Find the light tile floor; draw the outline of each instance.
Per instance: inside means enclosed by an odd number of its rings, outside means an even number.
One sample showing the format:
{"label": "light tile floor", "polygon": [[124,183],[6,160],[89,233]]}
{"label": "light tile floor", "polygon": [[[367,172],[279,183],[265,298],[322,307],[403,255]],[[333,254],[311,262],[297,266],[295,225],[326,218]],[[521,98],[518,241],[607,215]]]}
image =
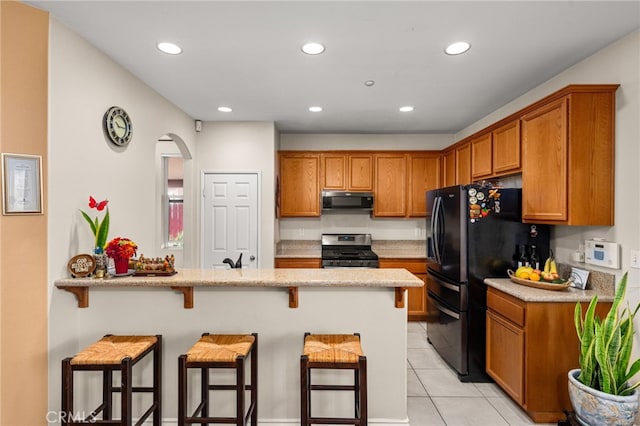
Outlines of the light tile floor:
{"label": "light tile floor", "polygon": [[536,424],[494,383],[461,383],[452,369],[444,362],[427,341],[425,322],[409,322],[408,327],[408,415],[411,426],[435,426],[439,425],[456,426],[472,425],[477,426],[500,426],[531,425]]}

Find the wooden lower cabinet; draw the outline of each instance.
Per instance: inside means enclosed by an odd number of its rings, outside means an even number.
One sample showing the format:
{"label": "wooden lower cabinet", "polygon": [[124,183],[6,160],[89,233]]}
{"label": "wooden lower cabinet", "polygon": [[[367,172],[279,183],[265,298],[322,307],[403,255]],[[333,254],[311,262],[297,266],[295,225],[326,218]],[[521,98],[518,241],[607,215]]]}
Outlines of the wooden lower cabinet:
{"label": "wooden lower cabinet", "polygon": [[[554,423],[567,417],[562,410],[572,411],[568,393],[568,371],[578,367],[579,351],[579,344],[574,325],[574,316],[575,302],[526,302],[491,287],[487,291],[486,342],[486,371],[507,394],[528,413],[535,422]],[[603,318],[612,303],[598,302],[597,313]],[[589,304],[585,302],[583,306],[583,313]]]}
{"label": "wooden lower cabinet", "polygon": [[426,293],[427,274],[426,273],[426,259],[379,259],[379,268],[402,268],[406,269],[425,282],[425,286],[408,288],[407,293],[407,309],[409,321],[427,321],[428,315]]}
{"label": "wooden lower cabinet", "polygon": [[321,268],[321,258],[275,258],[275,268],[300,268],[304,269],[313,268]]}

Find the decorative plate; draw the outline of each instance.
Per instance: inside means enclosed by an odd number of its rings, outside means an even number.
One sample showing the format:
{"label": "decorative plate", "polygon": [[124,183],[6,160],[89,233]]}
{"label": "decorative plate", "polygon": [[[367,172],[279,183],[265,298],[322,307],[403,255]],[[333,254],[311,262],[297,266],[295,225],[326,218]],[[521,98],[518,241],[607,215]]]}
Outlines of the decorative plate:
{"label": "decorative plate", "polygon": [[556,291],[560,290],[564,290],[571,286],[571,280],[566,280],[561,283],[553,283],[542,281],[534,281],[526,279],[517,278],[512,270],[508,270],[507,272],[511,281],[518,284],[540,289],[551,290]]}
{"label": "decorative plate", "polygon": [[147,276],[151,277],[156,276],[171,276],[177,274],[176,270],[165,271],[159,270],[136,270],[134,274],[136,276]]}
{"label": "decorative plate", "polygon": [[119,274],[115,273],[115,269],[110,268],[109,267],[108,272],[111,277],[124,277],[133,275],[135,273],[135,269],[128,269],[128,272]]}
{"label": "decorative plate", "polygon": [[67,268],[72,277],[86,277],[93,273],[96,267],[96,263],[94,257],[89,254],[80,254],[73,257],[68,261]]}

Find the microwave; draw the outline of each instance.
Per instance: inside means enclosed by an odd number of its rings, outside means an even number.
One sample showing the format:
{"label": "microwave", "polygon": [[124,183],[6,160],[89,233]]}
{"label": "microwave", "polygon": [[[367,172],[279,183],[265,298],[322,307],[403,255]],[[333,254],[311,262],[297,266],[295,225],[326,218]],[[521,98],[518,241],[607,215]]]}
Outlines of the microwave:
{"label": "microwave", "polygon": [[373,192],[330,191],[322,191],[322,208],[323,212],[369,212],[373,211],[374,203]]}

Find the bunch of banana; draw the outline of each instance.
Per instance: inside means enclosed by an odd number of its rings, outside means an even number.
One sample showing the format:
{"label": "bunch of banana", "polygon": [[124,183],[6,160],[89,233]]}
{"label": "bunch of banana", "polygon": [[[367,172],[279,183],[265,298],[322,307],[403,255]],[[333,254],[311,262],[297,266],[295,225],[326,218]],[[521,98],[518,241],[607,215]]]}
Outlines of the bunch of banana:
{"label": "bunch of banana", "polygon": [[553,255],[553,251],[550,251],[550,255],[545,262],[544,270],[542,272],[541,276],[543,280],[551,282],[555,281],[559,279],[559,275],[557,271],[557,265],[555,259]]}

